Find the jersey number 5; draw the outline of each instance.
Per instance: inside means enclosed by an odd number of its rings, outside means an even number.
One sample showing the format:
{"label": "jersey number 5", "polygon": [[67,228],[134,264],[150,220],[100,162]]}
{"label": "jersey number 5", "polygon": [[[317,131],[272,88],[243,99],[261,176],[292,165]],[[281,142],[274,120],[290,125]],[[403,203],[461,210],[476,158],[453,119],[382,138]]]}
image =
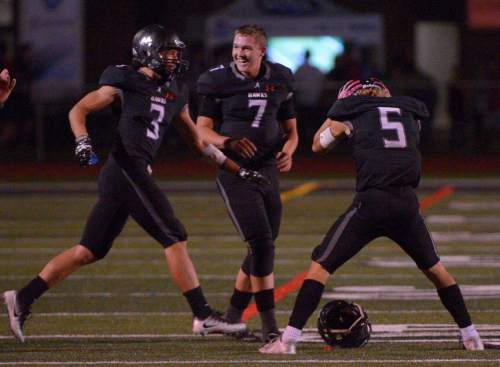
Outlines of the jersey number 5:
{"label": "jersey number 5", "polygon": [[155,103],[151,103],[150,113],[151,112],[157,112],[156,117],[151,122],[151,131],[149,127],[148,129],[147,127],[147,134],[146,132],[147,137],[152,139],[153,140],[158,140],[159,138],[159,125],[162,121],[164,116],[165,107],[162,105]]}
{"label": "jersey number 5", "polygon": [[248,108],[249,106],[249,108],[257,106],[258,108],[257,112],[253,121],[250,127],[257,128],[260,126],[261,120],[265,111],[266,106],[267,104],[267,100],[263,99],[249,99]]}
{"label": "jersey number 5", "polygon": [[407,145],[406,135],[405,134],[404,127],[401,121],[389,121],[388,117],[388,113],[392,113],[401,116],[401,111],[399,108],[391,107],[378,107],[380,115],[380,121],[382,130],[395,130],[397,134],[397,138],[394,140],[383,138],[384,148],[405,148]]}

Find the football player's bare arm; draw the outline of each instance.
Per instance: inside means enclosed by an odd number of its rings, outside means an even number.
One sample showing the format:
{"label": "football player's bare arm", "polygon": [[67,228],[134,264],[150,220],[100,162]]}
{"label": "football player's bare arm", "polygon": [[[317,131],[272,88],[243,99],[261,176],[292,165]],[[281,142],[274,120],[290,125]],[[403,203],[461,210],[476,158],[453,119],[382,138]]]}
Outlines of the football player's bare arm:
{"label": "football player's bare arm", "polygon": [[207,146],[203,144],[203,140],[201,136],[197,130],[196,126],[193,120],[191,119],[187,105],[179,114],[180,119],[174,119],[173,123],[179,133],[183,139],[193,151],[201,154],[203,148]]}
{"label": "football player's bare arm", "polygon": [[277,161],[277,166],[280,172],[287,172],[291,170],[292,164],[292,157],[298,145],[299,138],[298,137],[297,126],[297,122],[295,118],[282,121],[283,130],[286,136],[286,141],[281,151],[277,153],[276,157]]}
{"label": "football player's bare arm", "polygon": [[229,139],[229,137],[221,135],[214,130],[214,119],[206,116],[198,116],[196,123],[197,128],[203,140],[208,143],[212,144],[219,148],[224,148],[224,142]]}
{"label": "football player's bare arm", "polygon": [[225,170],[235,174],[237,174],[241,167],[233,161],[227,157],[211,143],[204,140],[191,117],[190,117],[188,108],[186,107],[180,112],[179,116],[181,121],[173,121],[176,128],[181,136],[187,143],[197,154],[208,157],[211,161],[220,166]]}
{"label": "football player's bare arm", "polygon": [[348,126],[340,122],[327,118],[320,128],[316,131],[313,141],[312,150],[316,153],[321,154],[325,153],[336,146],[340,140],[350,135],[351,132]]}
{"label": "football player's bare arm", "polygon": [[229,149],[246,158],[250,158],[254,156],[257,150],[257,148],[253,142],[246,138],[235,139],[218,134],[214,129],[214,121],[212,118],[204,116],[199,116],[197,119],[197,125],[203,139],[221,149]]}
{"label": "football player's bare arm", "polygon": [[71,128],[76,138],[81,136],[88,135],[86,127],[86,116],[90,113],[101,110],[112,103],[117,98],[119,98],[119,89],[109,86],[102,86],[102,87],[85,95],[82,99],[73,106],[69,113],[69,119]]}
{"label": "football player's bare arm", "polygon": [[10,77],[9,73],[7,69],[3,69],[1,73],[0,74],[0,106],[3,105],[10,95],[12,91],[16,84],[16,79]]}

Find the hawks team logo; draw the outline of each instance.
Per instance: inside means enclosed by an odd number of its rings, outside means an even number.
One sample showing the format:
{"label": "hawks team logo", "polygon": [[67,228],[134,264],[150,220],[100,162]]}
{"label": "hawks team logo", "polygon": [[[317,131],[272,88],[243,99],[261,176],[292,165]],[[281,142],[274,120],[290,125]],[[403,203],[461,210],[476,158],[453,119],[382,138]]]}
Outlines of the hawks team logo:
{"label": "hawks team logo", "polygon": [[175,100],[176,97],[174,93],[169,91],[167,91],[164,95],[164,96],[167,101],[171,101]]}
{"label": "hawks team logo", "polygon": [[277,88],[275,84],[267,84],[266,86],[265,84],[264,91],[267,93],[273,93],[275,92]]}

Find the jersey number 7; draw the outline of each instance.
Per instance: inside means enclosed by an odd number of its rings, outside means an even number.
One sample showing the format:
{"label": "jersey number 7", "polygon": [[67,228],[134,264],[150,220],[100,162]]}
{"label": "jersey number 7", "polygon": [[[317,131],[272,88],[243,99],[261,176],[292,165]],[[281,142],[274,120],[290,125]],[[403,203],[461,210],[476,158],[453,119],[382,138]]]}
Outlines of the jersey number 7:
{"label": "jersey number 7", "polygon": [[248,104],[249,108],[257,106],[258,108],[257,112],[253,121],[251,125],[251,127],[256,128],[260,127],[260,123],[265,111],[265,109],[267,105],[267,100],[265,99],[249,99]]}

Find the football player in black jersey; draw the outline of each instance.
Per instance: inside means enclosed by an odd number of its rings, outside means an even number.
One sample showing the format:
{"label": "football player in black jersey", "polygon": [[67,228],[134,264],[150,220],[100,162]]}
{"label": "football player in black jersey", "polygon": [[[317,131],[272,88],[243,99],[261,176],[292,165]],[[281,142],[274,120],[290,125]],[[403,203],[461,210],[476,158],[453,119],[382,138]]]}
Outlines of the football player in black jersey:
{"label": "football player in black jersey", "polygon": [[7,69],[3,69],[1,73],[0,74],[0,108],[2,108],[4,104],[7,100],[16,84],[16,79],[10,77],[10,75]]}
{"label": "football player in black jersey", "polygon": [[263,339],[267,340],[278,332],[274,312],[274,242],[278,234],[282,213],[278,177],[278,172],[286,172],[291,169],[293,156],[298,143],[298,138],[293,97],[293,78],[291,70],[282,65],[265,61],[267,37],[263,29],[255,25],[245,25],[235,31],[232,53],[233,62],[215,67],[202,74],[198,81],[198,91],[200,103],[197,125],[204,140],[223,150],[225,154],[246,168],[258,171],[271,181],[271,186],[261,187],[249,182],[238,181],[224,171],[219,172],[217,184],[231,218],[242,239],[248,243],[248,251],[237,276],[235,287],[226,316],[229,322],[240,323],[243,312],[248,305],[253,294],[262,322]]}
{"label": "football player in black jersey", "polygon": [[317,153],[326,152],[344,138],[351,138],[357,173],[356,195],[350,207],[332,226],[319,246],[313,250],[311,266],[297,297],[288,325],[282,335],[261,348],[259,352],[273,354],[294,354],[296,345],[301,335],[302,329],[319,304],[326,282],[331,274],[360,251],[367,244],[378,237],[385,236],[393,240],[414,260],[418,267],[436,287],[440,299],[459,327],[463,347],[468,350],[481,350],[485,348],[472,322],[459,287],[441,262],[430,234],[419,211],[419,203],[414,191],[420,181],[420,154],[418,150],[420,120],[429,114],[424,104],[410,97],[391,97],[390,92],[380,80],[372,78],[364,81],[351,80],[340,90],[338,99],[330,109],[326,120],[315,135],[312,150]]}
{"label": "football player in black jersey", "polygon": [[[153,160],[169,124],[173,124],[189,145],[216,163],[242,182],[265,183],[266,179],[257,172],[240,168],[234,161],[228,160],[219,149],[202,141],[189,114],[187,103],[187,88],[178,78],[185,68],[182,52],[185,46],[175,34],[158,25],[150,25],[140,30],[133,39],[133,66],[121,65],[107,67],[100,79],[100,88],[88,94],[73,107],[69,114],[70,125],[76,138],[76,155],[82,165],[96,164],[96,159],[86,127],[86,116],[114,103],[122,106],[112,151],[99,175],[99,199],[89,217],[80,243],[53,258],[32,281],[18,291],[13,290],[4,292],[4,299],[7,306],[11,330],[19,340],[24,341],[23,325],[34,301],[50,288],[83,266],[103,258],[108,252],[130,216],[149,234],[163,246],[167,263],[173,278],[187,300],[194,314],[193,332],[197,334],[237,332],[245,329],[245,323],[229,324],[208,306],[200,286],[195,269],[187,252],[187,234],[182,224],[176,217],[170,204],[150,175]],[[173,119],[177,114],[181,119]]]}

